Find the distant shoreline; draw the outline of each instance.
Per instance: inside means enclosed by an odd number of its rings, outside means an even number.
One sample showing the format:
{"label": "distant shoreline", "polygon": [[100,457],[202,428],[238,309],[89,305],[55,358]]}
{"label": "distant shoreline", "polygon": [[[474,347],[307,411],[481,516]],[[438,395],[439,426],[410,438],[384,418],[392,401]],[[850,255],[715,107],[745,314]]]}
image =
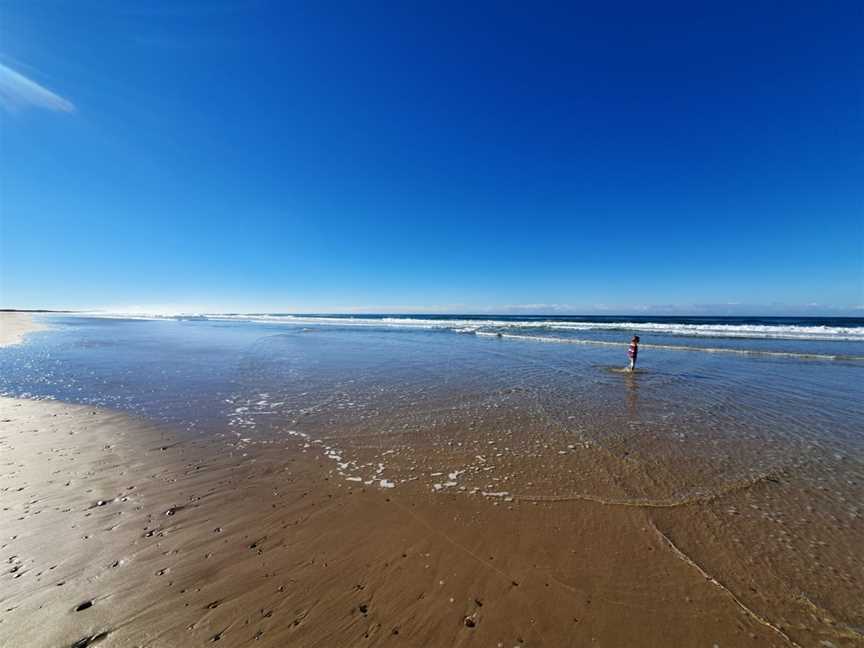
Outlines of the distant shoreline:
{"label": "distant shoreline", "polygon": [[74,313],[80,311],[66,310],[40,309],[16,309],[0,308],[0,313]]}

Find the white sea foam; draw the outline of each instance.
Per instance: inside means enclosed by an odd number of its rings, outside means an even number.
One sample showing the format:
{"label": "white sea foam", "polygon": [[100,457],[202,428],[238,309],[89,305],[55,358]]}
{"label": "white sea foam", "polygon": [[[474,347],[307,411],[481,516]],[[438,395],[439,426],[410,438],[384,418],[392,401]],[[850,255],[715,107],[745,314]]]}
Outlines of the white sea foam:
{"label": "white sea foam", "polygon": [[435,319],[407,317],[312,316],[259,314],[156,314],[89,312],[76,314],[91,317],[149,319],[154,320],[193,319],[223,321],[242,321],[260,323],[309,325],[447,330],[465,334],[539,330],[565,332],[598,331],[640,332],[691,337],[736,338],[837,341],[853,341],[864,342],[864,327],[790,324],[698,324],[667,322],[635,322],[629,321],[611,322],[516,319],[500,320],[470,319]]}
{"label": "white sea foam", "polygon": [[236,319],[262,322],[374,327],[395,327],[450,330],[463,333],[488,331],[498,329],[543,329],[553,331],[579,331],[602,330],[641,331],[679,335],[710,337],[753,337],[757,338],[864,341],[864,327],[817,326],[757,324],[697,324],[654,322],[589,322],[546,320],[506,320],[430,319],[399,317],[368,318],[360,317],[308,317],[288,315],[209,315],[207,319]]}
{"label": "white sea foam", "polygon": [[[820,360],[848,360],[859,361],[864,360],[864,356],[784,351],[775,351],[729,347],[707,347],[684,345],[673,345],[642,343],[639,348],[714,353],[723,353],[762,356]],[[621,342],[555,337],[520,334],[501,334],[485,332],[478,332],[481,336],[556,344],[575,344],[601,346],[627,347],[628,342]]]}
{"label": "white sea foam", "polygon": [[486,497],[497,498],[504,498],[509,496],[509,492],[505,491],[489,492],[491,491],[481,491],[481,494]]}

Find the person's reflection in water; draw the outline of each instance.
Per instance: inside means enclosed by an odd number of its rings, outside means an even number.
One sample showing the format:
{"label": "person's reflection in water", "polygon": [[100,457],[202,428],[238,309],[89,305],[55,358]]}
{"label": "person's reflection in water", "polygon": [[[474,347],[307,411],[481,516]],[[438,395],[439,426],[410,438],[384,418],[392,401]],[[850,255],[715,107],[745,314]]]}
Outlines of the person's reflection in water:
{"label": "person's reflection in water", "polygon": [[624,372],[624,379],[626,390],[626,398],[628,414],[632,419],[638,416],[638,391],[639,387],[638,382],[638,374],[631,372]]}

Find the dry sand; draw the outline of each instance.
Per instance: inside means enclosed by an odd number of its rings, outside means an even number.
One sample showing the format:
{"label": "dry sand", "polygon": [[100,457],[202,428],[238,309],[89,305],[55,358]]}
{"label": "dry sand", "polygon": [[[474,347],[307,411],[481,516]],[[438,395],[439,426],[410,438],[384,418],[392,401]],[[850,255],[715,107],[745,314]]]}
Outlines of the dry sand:
{"label": "dry sand", "polygon": [[49,327],[34,321],[31,313],[21,312],[7,312],[0,312],[0,346],[5,346],[17,344],[23,342],[27,334],[40,330],[43,330]]}
{"label": "dry sand", "polygon": [[329,477],[330,460],[299,450],[295,437],[233,449],[206,435],[187,442],[170,430],[111,411],[57,403],[1,398],[0,403],[0,560],[0,647],[115,646],[199,646],[216,641],[228,646],[590,646],[791,646],[782,629],[771,627],[668,542],[643,509],[586,502],[493,504],[488,499],[363,487]]}

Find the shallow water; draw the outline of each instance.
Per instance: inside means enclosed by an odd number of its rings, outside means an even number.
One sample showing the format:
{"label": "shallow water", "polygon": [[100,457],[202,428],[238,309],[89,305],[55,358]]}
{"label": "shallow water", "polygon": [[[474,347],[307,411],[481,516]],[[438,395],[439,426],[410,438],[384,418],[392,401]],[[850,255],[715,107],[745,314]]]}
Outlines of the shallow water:
{"label": "shallow water", "polygon": [[[240,448],[278,435],[293,435],[302,451],[320,453],[335,477],[369,485],[488,497],[493,502],[561,502],[585,500],[611,506],[639,506],[655,511],[658,526],[675,530],[675,545],[736,584],[755,577],[747,596],[786,598],[832,627],[818,636],[859,641],[864,614],[859,605],[864,581],[864,363],[855,360],[860,341],[749,340],[773,352],[794,349],[796,356],[692,351],[697,346],[721,347],[723,340],[691,340],[685,353],[645,333],[637,373],[616,371],[626,363],[625,350],[608,330],[597,334],[616,344],[549,344],[530,339],[454,333],[454,328],[231,320],[130,320],[51,316],[52,331],[34,334],[28,344],[0,350],[0,392],[7,395],[57,399],[117,408],[183,427],[192,434],[224,435],[225,442]],[[697,511],[698,522],[681,527],[681,516]],[[813,357],[827,354],[843,360]]]}
{"label": "shallow water", "polygon": [[[506,443],[507,450],[491,454],[502,463],[535,461],[547,469],[533,476],[526,490],[553,497],[576,491],[600,498],[667,503],[703,498],[807,464],[808,470],[826,475],[860,469],[864,450],[863,363],[802,357],[704,353],[652,348],[656,340],[645,335],[637,373],[618,372],[627,361],[622,347],[541,343],[532,340],[456,334],[449,328],[426,328],[320,325],[243,321],[159,321],[50,316],[54,330],[34,335],[30,344],[0,350],[0,391],[8,395],[54,398],[122,409],[184,427],[260,437],[292,429],[345,444],[392,446],[472,449],[474,459],[484,443]],[[552,468],[560,461],[568,465],[581,458],[587,466],[572,474]]]}

